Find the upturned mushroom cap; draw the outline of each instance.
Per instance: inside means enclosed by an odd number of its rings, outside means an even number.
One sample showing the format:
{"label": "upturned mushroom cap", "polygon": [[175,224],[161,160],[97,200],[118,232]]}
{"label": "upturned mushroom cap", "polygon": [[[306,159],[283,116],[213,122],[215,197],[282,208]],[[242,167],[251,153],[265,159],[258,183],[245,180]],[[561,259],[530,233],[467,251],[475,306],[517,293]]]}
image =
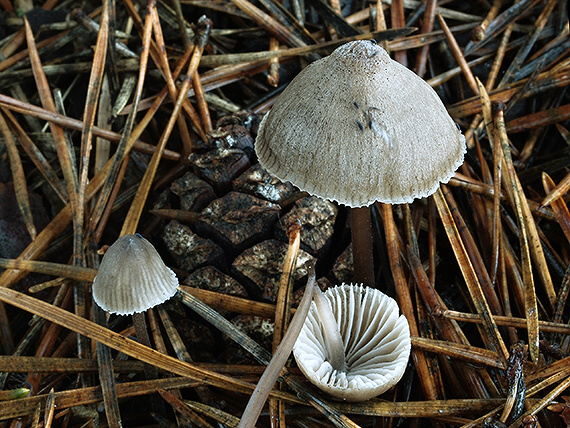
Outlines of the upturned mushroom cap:
{"label": "upturned mushroom cap", "polygon": [[462,163],[466,148],[464,138],[436,93],[427,83],[410,70],[390,58],[384,49],[370,41],[354,41],[341,46],[330,55],[307,66],[288,86],[262,121],[255,144],[255,149],[261,164],[266,170],[283,181],[289,181],[301,189],[315,195],[353,207],[369,205],[376,201],[388,203],[408,203],[434,193],[441,182],[446,183]]}
{"label": "upturned mushroom cap", "polygon": [[381,394],[396,384],[401,378],[407,365],[411,348],[410,334],[407,320],[403,315],[399,315],[399,308],[394,300],[376,289],[359,285],[342,284],[327,290],[324,295],[330,304],[335,319],[339,326],[345,349],[346,370],[334,370],[330,363],[324,331],[314,302],[293,350],[298,366],[312,383],[335,398],[350,401],[364,401]]}
{"label": "upturned mushroom cap", "polygon": [[165,265],[160,256],[152,244],[144,238],[138,235],[124,235],[109,247],[103,258],[97,274],[93,282],[93,297],[96,303],[105,311],[122,315],[127,315],[139,312],[143,312],[167,300],[177,292],[178,281],[174,272]]}

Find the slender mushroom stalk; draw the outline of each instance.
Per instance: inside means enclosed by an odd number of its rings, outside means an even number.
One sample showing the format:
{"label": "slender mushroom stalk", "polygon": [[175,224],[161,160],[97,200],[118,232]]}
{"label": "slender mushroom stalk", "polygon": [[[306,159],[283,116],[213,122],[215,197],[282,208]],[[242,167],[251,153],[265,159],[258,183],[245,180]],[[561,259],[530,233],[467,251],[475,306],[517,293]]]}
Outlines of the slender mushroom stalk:
{"label": "slender mushroom stalk", "polygon": [[328,301],[324,296],[318,285],[315,289],[313,296],[314,300],[326,341],[325,344],[329,361],[333,369],[339,371],[346,371],[346,362],[344,344],[337,321],[335,318]]}
{"label": "slender mushroom stalk", "polygon": [[371,218],[370,206],[365,207],[351,208],[350,213],[350,223],[351,229],[354,278],[355,282],[363,284],[367,286],[375,286],[375,274],[373,252],[373,236]]}
{"label": "slender mushroom stalk", "polygon": [[152,347],[148,331],[145,313],[143,312],[137,312],[132,314],[133,325],[135,330],[135,334],[139,341],[143,344],[148,347]]}

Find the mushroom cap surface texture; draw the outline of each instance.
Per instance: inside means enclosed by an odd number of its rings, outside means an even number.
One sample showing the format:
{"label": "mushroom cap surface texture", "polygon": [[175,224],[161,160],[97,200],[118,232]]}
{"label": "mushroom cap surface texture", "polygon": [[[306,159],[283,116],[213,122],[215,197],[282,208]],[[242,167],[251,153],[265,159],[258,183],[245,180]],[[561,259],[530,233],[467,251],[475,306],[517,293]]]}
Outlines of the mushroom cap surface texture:
{"label": "mushroom cap surface texture", "polygon": [[308,193],[352,207],[366,206],[376,201],[387,203],[409,203],[416,199],[428,196],[436,191],[440,183],[447,183],[462,162],[466,149],[464,137],[448,113],[443,103],[430,85],[410,70],[390,58],[384,49],[370,41],[355,41],[342,45],[329,55],[307,66],[287,87],[261,122],[255,148],[260,164],[269,172],[283,181],[289,181]]}
{"label": "mushroom cap surface texture", "polygon": [[335,398],[354,402],[368,400],[381,394],[396,384],[401,378],[406,368],[411,349],[409,325],[404,315],[399,315],[399,309],[395,300],[376,289],[352,284],[344,284],[330,288],[323,294],[330,304],[334,316],[339,326],[344,345],[346,362],[346,370],[342,371],[334,370],[329,362],[325,336],[314,301],[293,350],[298,366],[312,383]]}
{"label": "mushroom cap surface texture", "polygon": [[177,291],[178,281],[174,272],[166,266],[155,248],[148,240],[138,235],[124,235],[109,247],[103,258],[96,276],[93,282],[93,297],[96,303],[105,311],[121,315],[127,315],[139,312],[143,312],[171,298]]}

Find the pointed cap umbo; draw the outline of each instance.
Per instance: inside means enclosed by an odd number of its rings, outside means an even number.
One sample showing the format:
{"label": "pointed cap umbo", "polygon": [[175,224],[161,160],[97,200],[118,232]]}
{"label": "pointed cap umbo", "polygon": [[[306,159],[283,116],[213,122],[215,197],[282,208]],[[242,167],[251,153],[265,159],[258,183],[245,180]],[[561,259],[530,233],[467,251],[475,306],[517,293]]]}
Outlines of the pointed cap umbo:
{"label": "pointed cap umbo", "polygon": [[167,267],[152,244],[140,235],[123,235],[112,245],[108,249],[103,258],[93,284],[92,292],[95,302],[105,311],[121,315],[127,315],[139,312],[143,312],[167,300],[177,292],[178,281],[173,271]]}
{"label": "pointed cap umbo", "polygon": [[283,181],[289,181],[301,189],[315,195],[353,207],[367,206],[376,201],[387,203],[408,203],[434,193],[441,182],[446,183],[462,163],[465,151],[465,139],[436,93],[426,82],[411,71],[389,57],[385,50],[372,41],[354,41],[341,46],[330,55],[307,66],[288,86],[262,121],[255,144],[255,149],[261,165],[272,174]]}
{"label": "pointed cap umbo", "polygon": [[345,364],[342,369],[334,369],[331,363],[331,346],[327,342],[327,336],[316,304],[313,302],[302,330],[294,346],[294,355],[299,367],[308,379],[319,388],[335,398],[354,402],[367,400],[385,392],[400,380],[406,368],[411,349],[409,326],[405,317],[399,314],[398,305],[393,299],[376,289],[359,285],[342,284],[328,289],[324,294],[329,303],[338,326],[344,347]]}

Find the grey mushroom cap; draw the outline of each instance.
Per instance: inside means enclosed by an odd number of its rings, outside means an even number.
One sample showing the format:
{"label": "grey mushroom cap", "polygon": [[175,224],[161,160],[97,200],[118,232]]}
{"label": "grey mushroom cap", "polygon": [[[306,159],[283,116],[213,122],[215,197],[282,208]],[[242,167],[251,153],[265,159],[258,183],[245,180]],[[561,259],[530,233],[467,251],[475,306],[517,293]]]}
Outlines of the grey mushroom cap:
{"label": "grey mushroom cap", "polygon": [[393,299],[376,289],[359,285],[342,284],[327,290],[324,294],[330,305],[335,319],[338,324],[343,341],[346,361],[345,370],[335,370],[329,361],[328,348],[318,311],[314,302],[293,350],[299,368],[312,383],[335,398],[348,401],[365,401],[385,392],[400,380],[406,368],[411,349],[409,325],[405,317],[399,314],[398,305]]}
{"label": "grey mushroom cap", "polygon": [[105,311],[121,315],[128,315],[139,312],[143,312],[171,298],[177,291],[178,281],[174,272],[165,265],[162,259],[154,247],[148,240],[138,235],[124,235],[109,247],[103,258],[93,284],[92,292],[95,302]]}
{"label": "grey mushroom cap", "polygon": [[353,207],[367,206],[376,201],[387,203],[406,203],[433,194],[441,183],[446,183],[462,163],[466,149],[464,138],[435,91],[420,77],[388,56],[385,50],[371,41],[354,41],[341,46],[330,55],[307,66],[288,86],[261,122],[255,148],[260,164],[270,173],[283,181],[289,181],[308,193]]}

